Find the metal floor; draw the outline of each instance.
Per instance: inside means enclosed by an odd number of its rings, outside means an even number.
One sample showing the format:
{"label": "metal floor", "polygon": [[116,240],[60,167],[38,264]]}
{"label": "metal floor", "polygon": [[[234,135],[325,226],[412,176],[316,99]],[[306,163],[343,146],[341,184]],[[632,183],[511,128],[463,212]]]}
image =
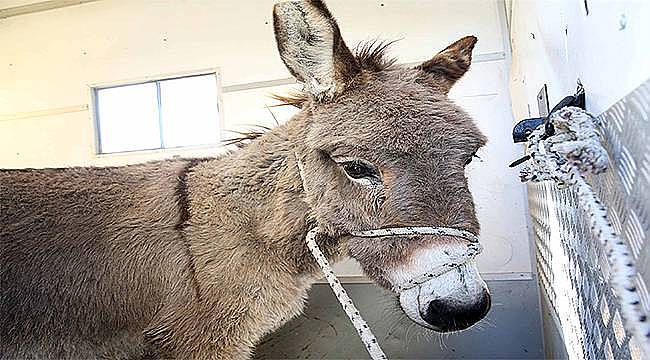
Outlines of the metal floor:
{"label": "metal floor", "polygon": [[[395,297],[372,284],[346,284],[345,288],[374,332],[387,355],[391,359],[537,359],[544,358],[538,291],[535,280],[520,280],[498,281],[487,281],[492,294],[492,308],[485,321],[464,332],[442,336],[415,325],[402,314]],[[288,323],[282,328],[262,341],[255,354],[255,359],[293,359],[298,358],[321,359],[368,359],[366,351],[327,284],[315,284],[310,293],[309,304],[304,314]]]}

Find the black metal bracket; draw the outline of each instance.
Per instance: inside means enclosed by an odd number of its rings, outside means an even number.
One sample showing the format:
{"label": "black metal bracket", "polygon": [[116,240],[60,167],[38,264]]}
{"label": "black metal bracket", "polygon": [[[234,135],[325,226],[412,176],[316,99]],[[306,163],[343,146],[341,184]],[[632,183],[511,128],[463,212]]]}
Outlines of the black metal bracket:
{"label": "black metal bracket", "polygon": [[[541,117],[531,118],[525,119],[520,121],[514,126],[512,135],[514,143],[519,143],[527,141],[529,136],[535,129],[544,124],[545,130],[544,138],[554,135],[555,131],[553,125],[550,121],[550,116],[555,112],[567,106],[573,106],[586,110],[585,105],[585,92],[582,84],[578,81],[576,92],[574,95],[566,96],[556,105],[552,109],[548,114],[544,114],[542,110],[548,108],[547,89],[545,84],[538,95],[538,99]],[[531,158],[527,155],[510,164],[509,167],[515,167]]]}
{"label": "black metal bracket", "polygon": [[[531,132],[542,124],[545,124],[545,138],[554,134],[554,129],[549,119],[551,114],[567,106],[574,106],[585,110],[585,94],[583,86],[579,83],[575,94],[564,98],[556,105],[552,109],[548,114],[540,114],[542,117],[530,118],[522,120],[515,125],[513,129],[513,140],[515,143],[526,142]],[[538,96],[538,101],[546,101],[546,86],[545,84]]]}
{"label": "black metal bracket", "polygon": [[518,143],[525,142],[530,134],[538,127],[546,122],[546,117],[539,117],[535,118],[528,118],[520,121],[514,126],[512,134],[514,143]]}

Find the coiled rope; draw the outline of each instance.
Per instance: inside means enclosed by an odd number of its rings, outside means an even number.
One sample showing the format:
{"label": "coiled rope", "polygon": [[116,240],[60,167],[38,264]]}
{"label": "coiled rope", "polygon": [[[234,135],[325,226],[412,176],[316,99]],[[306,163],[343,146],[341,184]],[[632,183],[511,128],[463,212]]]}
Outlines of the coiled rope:
{"label": "coiled rope", "polygon": [[551,114],[550,120],[555,129],[555,134],[545,138],[546,132],[543,125],[532,132],[528,139],[528,151],[531,159],[520,172],[520,180],[536,182],[551,180],[561,187],[575,186],[579,202],[589,215],[590,228],[597,236],[606,253],[611,269],[610,282],[619,302],[626,331],[634,336],[647,356],[650,356],[650,326],[647,315],[642,308],[635,283],[637,272],[633,258],[627,246],[617,235],[607,217],[607,210],[585,179],[586,174],[599,174],[607,170],[608,164],[607,151],[602,147],[596,128],[596,119],[582,109],[575,107],[565,107]]}

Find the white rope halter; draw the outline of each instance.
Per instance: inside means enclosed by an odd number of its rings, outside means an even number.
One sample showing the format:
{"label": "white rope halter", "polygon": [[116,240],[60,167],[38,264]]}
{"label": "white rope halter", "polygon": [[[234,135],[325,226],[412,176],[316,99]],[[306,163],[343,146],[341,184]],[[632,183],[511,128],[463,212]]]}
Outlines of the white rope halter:
{"label": "white rope halter", "polygon": [[520,172],[521,181],[536,181],[553,180],[561,187],[576,186],[580,204],[588,213],[592,230],[597,236],[606,253],[611,269],[610,282],[619,302],[626,329],[635,337],[647,356],[650,356],[650,326],[647,315],[642,308],[635,284],[635,280],[637,273],[633,258],[627,246],[617,235],[608,219],[606,209],[585,179],[586,174],[598,174],[604,172],[608,165],[607,153],[600,143],[595,119],[580,108],[566,107],[550,115],[550,119],[555,129],[555,135],[545,138],[545,130],[543,125],[531,133],[528,140],[528,150],[531,160]]}
{"label": "white rope halter", "polygon": [[[468,241],[466,250],[454,258],[453,262],[445,263],[419,275],[401,284],[393,284],[393,290],[399,293],[424,283],[466,263],[478,255],[482,250],[478,237],[470,232],[458,229],[445,227],[393,227],[387,228],[350,232],[349,235],[356,237],[364,237],[368,238],[392,236],[427,235],[434,235],[451,236],[465,239]],[[387,359],[376,338],[341,284],[330,265],[315,241],[319,233],[319,228],[313,228],[306,234],[306,242],[308,247],[321,269],[334,293],[357,332],[372,359],[376,360]],[[303,183],[303,189],[306,189],[303,173],[303,164],[296,154],[298,165]]]}
{"label": "white rope halter", "polygon": [[357,237],[379,237],[409,235],[434,235],[451,236],[465,239],[468,241],[466,250],[454,258],[453,262],[444,263],[401,284],[394,284],[392,289],[396,292],[402,292],[424,283],[466,263],[481,253],[482,249],[477,236],[467,231],[454,228],[442,227],[395,227],[393,228],[385,228],[372,230],[351,232],[350,235]]}

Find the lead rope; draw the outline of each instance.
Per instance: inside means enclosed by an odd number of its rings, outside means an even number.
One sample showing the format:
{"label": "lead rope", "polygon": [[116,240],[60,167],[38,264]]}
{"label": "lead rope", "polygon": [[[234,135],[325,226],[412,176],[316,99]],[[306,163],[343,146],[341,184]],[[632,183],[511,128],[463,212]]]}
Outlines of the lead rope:
{"label": "lead rope", "polygon": [[618,299],[625,325],[625,329],[635,337],[646,355],[650,357],[650,326],[647,321],[647,315],[641,306],[635,283],[637,272],[634,261],[627,246],[617,235],[607,217],[607,210],[585,179],[586,174],[598,174],[604,172],[608,165],[607,153],[600,143],[596,127],[596,120],[582,109],[574,107],[566,107],[550,115],[550,119],[555,129],[555,135],[544,139],[545,130],[543,125],[532,132],[528,140],[528,149],[531,160],[520,172],[520,180],[538,182],[548,180],[554,181],[561,187],[576,186],[580,205],[588,212],[591,228],[606,251],[608,261],[611,267],[610,283]]}
{"label": "lead rope", "polygon": [[[394,227],[388,228],[360,231],[352,231],[349,235],[357,237],[377,237],[407,235],[440,235],[458,237],[468,240],[466,251],[455,258],[453,262],[445,263],[402,284],[394,284],[394,290],[399,293],[424,283],[434,278],[468,262],[480,253],[482,249],[477,236],[467,231],[453,228],[439,227]],[[318,228],[313,228],[306,234],[306,244],[321,269],[331,288],[366,348],[372,360],[387,359],[376,338],[352,301],[336,276],[328,261],[316,243],[316,237],[320,234]],[[302,163],[296,154],[297,163],[305,191],[304,171]]]}
{"label": "lead rope", "polygon": [[365,346],[372,360],[388,359],[376,340],[376,338],[341,284],[335,275],[328,261],[323,254],[314,240],[318,234],[318,228],[314,228],[307,233],[306,238],[307,245],[326,278],[331,288],[349,319],[356,330],[361,340]]}

